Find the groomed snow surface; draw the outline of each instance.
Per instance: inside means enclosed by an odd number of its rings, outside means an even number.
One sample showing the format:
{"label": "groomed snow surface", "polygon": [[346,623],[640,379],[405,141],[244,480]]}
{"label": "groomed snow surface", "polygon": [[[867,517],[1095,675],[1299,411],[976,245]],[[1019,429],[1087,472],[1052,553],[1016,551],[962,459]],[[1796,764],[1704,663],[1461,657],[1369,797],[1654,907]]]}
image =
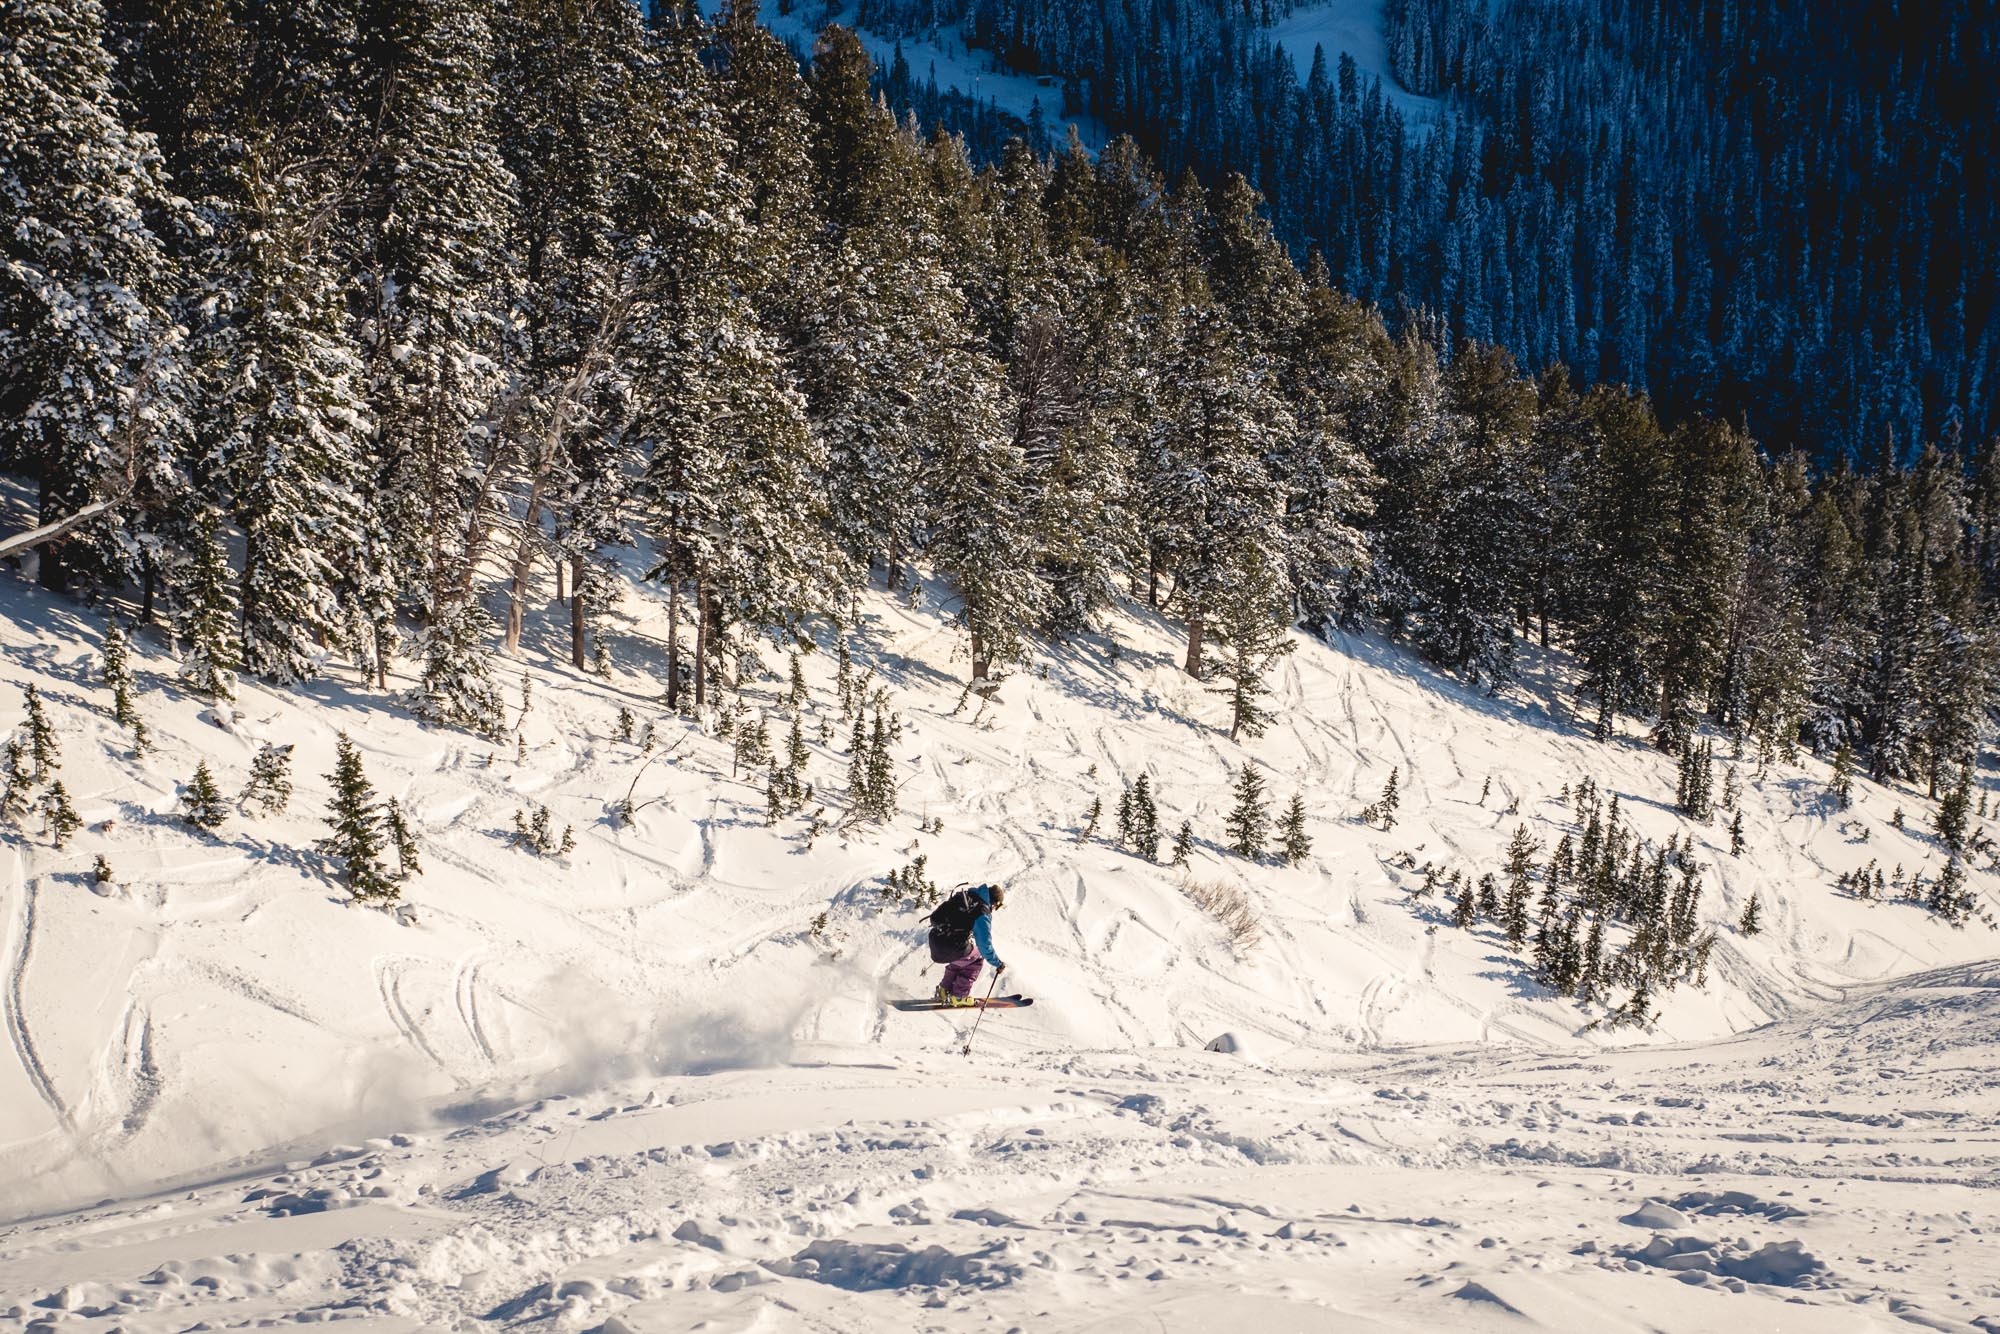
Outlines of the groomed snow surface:
{"label": "groomed snow surface", "polygon": [[[1745,775],[1746,853],[1673,811],[1674,765],[1631,735],[1598,745],[1565,714],[1547,660],[1498,698],[1464,688],[1371,639],[1299,644],[1272,676],[1279,722],[1246,747],[1225,740],[1223,700],[1179,674],[1177,628],[1137,608],[962,706],[963,647],[939,588],[863,598],[853,655],[899,716],[900,815],[886,828],[842,829],[846,729],[835,717],[831,646],[808,655],[810,770],[830,827],[807,849],[802,818],[767,828],[760,774],[730,775],[729,742],[668,718],[656,698],[666,611],[655,589],[633,585],[613,626],[610,678],[569,670],[558,608],[531,622],[522,748],[423,727],[343,672],[290,693],[249,683],[221,714],[176,689],[165,647],[142,634],[134,657],[157,750],[135,761],[96,675],[101,618],[13,579],[0,588],[0,722],[20,718],[22,685],[37,683],[63,738],[62,778],[88,824],[63,852],[32,835],[0,851],[0,1328],[161,1331],[359,1318],[386,1329],[735,1330],[1867,1330],[2000,1328],[2000,966],[2000,935],[1838,895],[1833,877],[1863,863],[1939,868],[1921,796],[1859,782],[1852,811],[1830,810],[1820,763]],[[1569,827],[1561,787],[1591,775],[1652,839],[1690,833],[1708,870],[1704,918],[1721,932],[1708,990],[1670,993],[1653,1030],[1616,1029],[1538,988],[1495,930],[1459,931],[1397,855],[1492,871],[1522,821],[1546,849]],[[989,1016],[962,1057],[969,1017],[887,1010],[933,985],[918,912],[883,901],[878,878],[921,855],[936,882],[993,877],[1011,886],[995,935],[1033,1009]],[[418,823],[425,871],[406,893],[416,922],[346,904],[316,852],[337,729]],[[1154,780],[1167,833],[1193,820],[1195,877],[1241,887],[1263,939],[1241,953],[1165,869],[1076,836],[1084,810],[1142,773]],[[1248,758],[1267,771],[1274,808],[1303,791],[1315,844],[1303,867],[1252,866],[1219,850],[1231,771]],[[203,756],[232,795],[264,740],[296,745],[292,808],[199,836],[175,818],[176,789]],[[512,813],[544,804],[577,835],[567,859],[515,847]],[[1356,821],[1396,766],[1401,820],[1388,833]],[[613,736],[619,707],[656,726],[655,759]],[[786,660],[746,692],[776,719]],[[1746,940],[1732,926],[1751,892],[1763,896],[1765,932]],[[630,790],[641,809],[626,828],[608,810]],[[520,665],[500,676],[518,706]]]}

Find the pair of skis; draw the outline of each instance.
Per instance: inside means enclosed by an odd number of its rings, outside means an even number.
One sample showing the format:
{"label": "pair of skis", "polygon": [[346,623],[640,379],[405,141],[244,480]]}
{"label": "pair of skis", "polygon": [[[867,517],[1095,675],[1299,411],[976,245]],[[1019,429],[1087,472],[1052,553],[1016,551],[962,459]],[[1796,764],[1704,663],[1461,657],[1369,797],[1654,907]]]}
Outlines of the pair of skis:
{"label": "pair of skis", "polygon": [[1033,998],[1016,993],[1007,995],[971,999],[965,1002],[955,1003],[941,1002],[933,998],[896,1000],[890,1002],[892,1008],[906,1012],[921,1012],[955,1010],[1013,1009],[1026,1008],[1034,1003]]}

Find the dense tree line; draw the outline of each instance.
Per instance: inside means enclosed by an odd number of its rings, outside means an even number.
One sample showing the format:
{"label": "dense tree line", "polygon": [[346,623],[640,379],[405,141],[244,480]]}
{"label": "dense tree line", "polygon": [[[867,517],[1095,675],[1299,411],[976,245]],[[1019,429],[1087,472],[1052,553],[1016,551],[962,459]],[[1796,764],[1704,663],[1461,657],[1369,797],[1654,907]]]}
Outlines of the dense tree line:
{"label": "dense tree line", "polygon": [[[1391,66],[1404,89],[1439,101],[1419,111],[1330,53],[1279,50],[1269,26],[1295,6],[1155,0],[1086,4],[1037,0],[860,0],[860,22],[888,34],[919,34],[950,24],[1012,66],[1052,78],[1050,113],[1089,113],[1131,134],[1173,174],[1190,165],[1212,182],[1239,170],[1269,199],[1278,234],[1300,255],[1319,248],[1343,289],[1424,322],[1435,339],[1498,342],[1531,367],[1562,360],[1582,379],[1648,387],[1671,419],[1704,410],[1827,457],[1908,462],[1926,439],[1981,438],[2000,426],[1990,388],[2000,370],[2000,195],[1992,187],[2000,161],[2000,38],[1984,5],[1815,4],[1808,0],[1684,5],[1597,0],[1388,0],[1384,19]],[[893,70],[887,85],[905,104],[998,146],[990,115]]]}
{"label": "dense tree line", "polygon": [[226,693],[233,671],[297,680],[341,656],[381,684],[394,657],[412,662],[416,706],[438,721],[491,731],[500,724],[492,651],[519,652],[527,613],[553,579],[579,669],[596,663],[611,553],[636,546],[671,597],[667,693],[677,706],[711,707],[761,633],[845,617],[864,578],[900,587],[919,559],[949,583],[976,682],[1041,638],[1078,633],[1126,593],[1180,620],[1190,674],[1217,677],[1239,736],[1262,728],[1261,678],[1292,626],[1381,625],[1445,668],[1498,683],[1525,639],[1574,651],[1581,702],[1604,732],[1621,713],[1651,719],[1659,745],[1679,751],[1702,717],[1775,753],[1850,745],[1881,774],[1946,781],[1974,757],[1991,679],[1990,613],[2000,572],[2000,465],[1944,445],[1870,476],[1766,455],[1735,426],[1697,415],[1666,431],[1640,392],[1523,376],[1507,351],[1469,339],[1442,350],[1339,289],[1327,265],[1295,266],[1244,177],[1167,182],[1132,139],[1041,155],[1020,139],[977,169],[962,138],[900,124],[873,89],[877,71],[852,33],[831,26],[804,69],[742,3],[708,24],[688,10],[643,15],[624,0],[324,0],[276,5],[220,0],[19,0],[0,11],[0,451],[41,489],[40,578],[88,597],[126,588],[182,642],[196,687]]}

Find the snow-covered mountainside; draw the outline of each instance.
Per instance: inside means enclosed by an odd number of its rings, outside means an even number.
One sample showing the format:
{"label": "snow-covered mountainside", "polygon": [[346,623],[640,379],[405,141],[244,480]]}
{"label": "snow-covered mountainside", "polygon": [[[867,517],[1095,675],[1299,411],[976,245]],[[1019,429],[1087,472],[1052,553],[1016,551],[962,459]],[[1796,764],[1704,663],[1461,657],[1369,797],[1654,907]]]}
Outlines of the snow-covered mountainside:
{"label": "snow-covered mountainside", "polygon": [[[394,1329],[482,1321],[601,1329],[958,1327],[1193,1328],[1268,1316],[1273,1328],[1673,1328],[1735,1326],[1824,1330],[1878,1328],[1895,1313],[1951,1330],[2000,1313],[1995,1210],[1996,935],[1836,891],[1835,877],[1870,862],[1934,874],[1943,861],[1921,796],[1857,781],[1852,809],[1833,809],[1823,764],[1741,766],[1744,847],[1675,811],[1675,764],[1630,735],[1601,745],[1568,719],[1548,660],[1497,697],[1464,688],[1374,640],[1300,641],[1273,678],[1277,722],[1257,741],[1226,740],[1227,703],[1181,674],[1173,626],[1129,608],[1102,634],[1046,650],[986,703],[964,694],[962,644],[934,590],[862,599],[852,671],[896,718],[897,817],[880,828],[845,823],[847,749],[830,642],[802,657],[811,803],[769,826],[761,767],[732,768],[732,739],[667,716],[656,695],[666,608],[636,584],[625,597],[608,677],[569,670],[552,620],[508,689],[518,740],[427,729],[350,677],[281,692],[250,683],[221,712],[178,690],[166,646],[137,635],[133,653],[153,749],[136,759],[97,675],[101,620],[13,579],[0,588],[0,717],[12,725],[33,683],[61,737],[61,777],[85,824],[64,849],[10,833],[1,892],[0,1327],[179,1329],[296,1313],[375,1316]],[[1544,990],[1491,923],[1464,931],[1417,867],[1496,873],[1522,824],[1542,851],[1576,828],[1563,790],[1590,778],[1648,839],[1691,838],[1715,943],[1706,984],[1659,995],[1651,1028],[1621,1026]],[[920,908],[885,897],[882,877],[919,859],[929,880],[1007,883],[995,936],[1033,1010],[989,1016],[963,1058],[967,1017],[893,1013],[884,1002],[931,988]],[[317,852],[339,732],[414,822],[423,867],[399,916],[349,905]],[[1239,887],[1259,938],[1233,940],[1169,869],[1117,850],[1109,828],[1124,783],[1149,776],[1167,835],[1191,822],[1193,881]],[[203,759],[231,797],[265,742],[295,746],[290,808],[197,833],[175,814],[179,788]],[[1225,850],[1231,779],[1246,761],[1263,773],[1274,810],[1302,793],[1313,848],[1297,868],[1249,862]],[[789,663],[779,650],[744,691],[782,750]],[[567,856],[521,848],[513,827],[544,806],[576,842]],[[1357,819],[1395,769],[1403,796],[1393,829]],[[1735,926],[1754,892],[1765,929],[1747,938]]]}

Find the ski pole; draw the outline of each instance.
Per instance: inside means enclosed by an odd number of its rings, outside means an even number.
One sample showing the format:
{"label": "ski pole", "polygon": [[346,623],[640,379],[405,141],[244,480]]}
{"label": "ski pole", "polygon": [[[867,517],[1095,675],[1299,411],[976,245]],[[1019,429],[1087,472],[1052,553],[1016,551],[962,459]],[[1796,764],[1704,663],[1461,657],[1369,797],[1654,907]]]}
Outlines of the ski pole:
{"label": "ski pole", "polygon": [[[972,1048],[972,1044],[983,1018],[987,1006],[983,1001],[980,1010],[970,1031],[961,1052],[962,1056],[969,1057]],[[1000,971],[995,969],[986,1000],[990,1002],[996,989]]]}

